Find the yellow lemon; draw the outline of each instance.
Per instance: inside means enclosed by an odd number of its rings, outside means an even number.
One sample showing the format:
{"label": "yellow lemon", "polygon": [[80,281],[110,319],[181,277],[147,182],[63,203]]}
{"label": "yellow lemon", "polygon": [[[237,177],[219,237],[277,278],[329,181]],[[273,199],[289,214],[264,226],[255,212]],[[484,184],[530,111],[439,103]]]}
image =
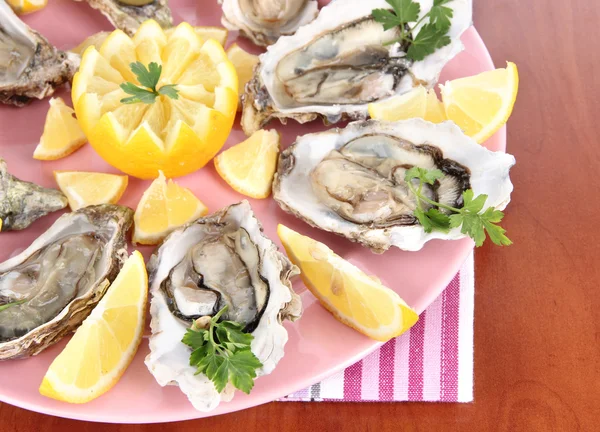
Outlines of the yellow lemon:
{"label": "yellow lemon", "polygon": [[54,174],[55,179],[61,191],[67,196],[71,210],[75,211],[83,207],[100,204],[117,203],[122,196],[126,189],[128,184],[128,176],[102,173],[69,171],[55,171]]}
{"label": "yellow lemon", "polygon": [[58,400],[73,403],[83,403],[93,400],[108,391],[116,384],[131,362],[141,341],[145,320],[148,285],[147,273],[142,255],[136,250],[125,263],[119,274],[88,318],[83,322],[67,345],[51,364],[43,379],[39,390],[42,395]]}
{"label": "yellow lemon", "polygon": [[430,89],[427,93],[427,99],[426,108],[425,112],[424,119],[433,123],[440,123],[447,120],[443,104],[438,98],[434,90]]}
{"label": "yellow lemon", "polygon": [[[183,22],[167,35],[154,20],[149,20],[142,24],[132,39],[120,30],[112,32],[98,50],[93,46],[88,47],[83,54],[80,68],[73,80],[72,97],[78,119],[91,144],[101,157],[113,166],[128,174],[145,179],[156,178],[160,169],[169,177],[183,176],[204,166],[221,148],[230,132],[236,114],[238,94],[238,82],[235,69],[219,43],[213,39],[203,40],[189,24]],[[130,66],[135,62],[140,62],[147,68],[153,61],[163,67],[156,89],[166,85],[174,85],[178,92],[177,99],[161,94],[151,103],[141,102],[126,104],[120,101],[130,96],[119,86],[127,82],[140,86]]]}
{"label": "yellow lemon", "polygon": [[47,5],[48,0],[7,0],[7,2],[15,12],[17,15],[25,14],[37,11],[43,8]]}
{"label": "yellow lemon", "polygon": [[273,178],[277,166],[277,162],[280,146],[280,135],[274,130],[259,130],[244,141],[224,151],[214,159],[216,169],[220,176],[236,191],[253,198],[266,198],[270,195]]}
{"label": "yellow lemon", "polygon": [[188,189],[180,186],[171,180],[167,181],[161,171],[158,178],[154,180],[150,186],[144,193],[137,207],[134,217],[134,226],[133,242],[146,245],[158,244],[172,230],[200,217],[206,215],[208,208]]}
{"label": "yellow lemon", "polygon": [[46,117],[43,133],[33,155],[34,159],[43,160],[56,160],[67,156],[74,152],[84,145],[87,141],[86,137],[74,116],[75,113],[73,109],[67,106],[61,98],[52,98],[50,101],[50,107]]}
{"label": "yellow lemon", "polygon": [[394,121],[403,120],[411,118],[424,118],[427,106],[427,91],[424,87],[420,86],[407,93],[402,95],[389,98],[379,102],[368,104],[368,111],[371,118],[378,120]]}
{"label": "yellow lemon", "polygon": [[[246,83],[253,77],[253,72],[255,65],[259,62],[258,56],[249,53],[245,51],[236,44],[234,42],[227,51],[228,58],[229,58],[237,71],[239,86],[238,92],[241,96],[244,92]],[[238,111],[241,111],[241,102],[238,106]]]}
{"label": "yellow lemon", "polygon": [[518,84],[519,80],[517,67],[514,63],[508,62],[507,67],[485,72],[475,76],[458,79],[447,82],[441,88],[442,98],[446,114],[449,120],[454,121],[465,133],[481,144],[497,131],[500,127],[506,123],[512,112],[518,91]]}
{"label": "yellow lemon", "polygon": [[376,340],[385,341],[400,335],[414,325],[418,319],[418,315],[392,290],[382,285],[376,277],[370,277],[353,265],[336,254],[324,244],[302,235],[282,225],[278,225],[278,234],[291,261],[301,269],[301,278],[307,287],[326,309],[330,311],[339,321]]}

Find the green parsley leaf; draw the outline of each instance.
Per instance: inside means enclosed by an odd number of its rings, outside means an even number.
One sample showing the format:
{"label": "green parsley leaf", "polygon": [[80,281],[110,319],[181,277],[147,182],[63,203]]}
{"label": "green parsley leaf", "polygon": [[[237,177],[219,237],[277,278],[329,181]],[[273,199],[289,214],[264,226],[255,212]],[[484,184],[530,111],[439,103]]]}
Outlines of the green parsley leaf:
{"label": "green parsley leaf", "polygon": [[162,95],[164,95],[176,100],[179,98],[179,94],[178,96],[179,91],[175,88],[175,85],[170,84],[172,85],[165,85],[158,89],[158,93]]}
{"label": "green parsley leaf", "polygon": [[451,40],[449,36],[446,35],[448,28],[439,28],[434,24],[428,23],[430,24],[424,24],[420,29],[407,50],[407,57],[412,60],[416,61],[420,61],[437,50],[438,49],[450,44]]}
{"label": "green parsley leaf", "polygon": [[[496,224],[502,220],[504,215],[501,211],[489,206],[485,211],[481,212],[489,196],[482,194],[475,197],[474,192],[470,189],[463,192],[463,208],[457,208],[434,201],[421,193],[422,185],[426,183],[432,184],[445,175],[439,170],[429,170],[418,167],[412,167],[405,173],[405,180],[417,200],[417,206],[413,213],[426,232],[439,231],[446,232],[452,228],[460,228],[462,233],[472,238],[477,246],[481,246],[484,242],[487,234],[495,245],[511,245],[512,241],[505,235],[505,230]],[[426,211],[422,209],[421,202],[444,209],[452,214],[443,213],[437,208],[433,207]],[[416,188],[413,183],[416,178],[420,182]]]}
{"label": "green parsley leaf", "polygon": [[420,12],[420,4],[411,0],[386,0],[387,3],[391,5],[396,15],[401,23],[417,22]]}
{"label": "green parsley leaf", "polygon": [[232,383],[235,387],[247,393],[251,392],[256,374],[256,370],[260,368],[262,364],[250,349],[253,336],[243,332],[243,326],[238,323],[230,321],[219,321],[220,317],[226,311],[227,305],[210,320],[209,329],[188,329],[183,337],[182,342],[191,348],[190,365],[196,367],[198,373],[204,373],[213,383],[218,392],[222,392],[228,382]]}
{"label": "green parsley leaf", "polygon": [[451,25],[451,18],[453,18],[453,11],[450,7],[443,6],[453,0],[434,0],[433,5],[429,13],[430,19],[430,23],[434,24],[440,29],[444,28],[449,29]]}
{"label": "green parsley leaf", "polygon": [[174,99],[178,99],[178,91],[173,84],[163,86],[157,90],[156,87],[160,79],[162,72],[162,66],[152,61],[147,68],[139,61],[130,64],[130,68],[135,75],[142,87],[130,82],[122,83],[120,86],[123,91],[132,96],[121,99],[121,103],[129,104],[142,102],[148,104],[153,104],[158,96],[163,95]]}
{"label": "green parsley leaf", "polygon": [[373,17],[377,22],[381,23],[386,31],[393,28],[404,24],[394,13],[386,9],[374,9],[372,12]]}

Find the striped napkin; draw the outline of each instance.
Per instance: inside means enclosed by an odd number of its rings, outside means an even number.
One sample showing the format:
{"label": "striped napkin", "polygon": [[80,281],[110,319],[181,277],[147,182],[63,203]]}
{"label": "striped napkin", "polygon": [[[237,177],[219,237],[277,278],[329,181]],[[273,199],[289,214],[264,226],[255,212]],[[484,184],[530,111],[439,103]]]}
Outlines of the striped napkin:
{"label": "striped napkin", "polygon": [[387,343],[357,363],[319,383],[281,399],[283,401],[367,401],[371,402],[416,401],[471,402],[473,398],[473,331],[474,309],[474,263],[472,254],[466,261],[459,272],[444,291],[421,315],[416,325],[405,334]]}

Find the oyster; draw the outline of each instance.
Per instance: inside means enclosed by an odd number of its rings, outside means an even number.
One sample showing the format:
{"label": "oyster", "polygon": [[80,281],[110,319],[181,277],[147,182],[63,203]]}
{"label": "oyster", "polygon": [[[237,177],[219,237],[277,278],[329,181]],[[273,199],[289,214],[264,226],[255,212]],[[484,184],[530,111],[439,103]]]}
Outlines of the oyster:
{"label": "oyster", "polygon": [[60,217],[55,224],[20,254],[0,264],[0,360],[5,360],[35,355],[73,331],[87,316],[103,295],[108,286],[117,275],[127,254],[126,234],[132,223],[133,212],[130,208],[114,205],[100,205],[87,207]]}
{"label": "oyster", "polygon": [[2,222],[1,231],[17,230],[21,230],[27,227],[36,220],[49,213],[60,210],[66,207],[68,202],[66,196],[59,191],[54,189],[47,189],[32,183],[19,180],[8,173],[5,161],[0,158],[0,219]]}
{"label": "oyster", "polygon": [[71,80],[79,65],[79,57],[71,53],[66,53],[55,48],[42,36],[37,32],[31,29],[19,19],[4,0],[0,0],[0,102],[20,106],[27,104],[33,98],[41,99],[53,94],[55,88]]}
{"label": "oyster", "polygon": [[[388,44],[399,37],[399,27],[384,31],[383,26],[374,20],[371,14],[374,8],[391,8],[385,0],[348,0],[333,2],[323,8],[315,20],[299,29],[293,36],[282,37],[264,53],[254,71],[254,77],[247,85],[243,100],[243,113],[241,121],[244,132],[249,135],[262,127],[272,119],[279,118],[284,124],[289,117],[302,123],[322,117],[326,123],[335,123],[343,119],[365,119],[368,115],[368,103],[405,93],[419,85],[430,87],[437,82],[440,72],[446,63],[462,50],[460,36],[471,24],[472,0],[454,0],[446,5],[453,10],[452,23],[448,34],[451,40],[450,44],[437,50],[420,61],[411,62],[405,55],[408,48],[405,42]],[[421,6],[421,16],[428,12],[432,3],[424,0],[418,0]],[[419,32],[418,27],[413,33],[413,38]]]}
{"label": "oyster", "polygon": [[134,35],[141,23],[149,19],[153,19],[164,29],[172,27],[172,16],[168,4],[168,0],[85,0],[89,3],[91,7],[100,11],[111,23],[114,27],[123,31],[130,36]]}
{"label": "oyster", "polygon": [[160,385],[177,384],[197,410],[204,411],[212,410],[223,400],[231,400],[234,390],[228,386],[220,395],[205,374],[196,374],[196,368],[189,365],[190,349],[181,342],[186,330],[199,318],[212,316],[226,305],[230,306],[222,318],[244,324],[244,331],[253,333],[252,351],[263,364],[258,376],[269,374],[283,356],[283,348],[287,341],[287,332],[280,322],[284,319],[296,320],[301,314],[300,299],[291,288],[290,278],[299,272],[262,232],[262,228],[246,200],[207,217],[201,218],[171,233],[157,249],[149,263],[152,319],[151,324],[150,353],[146,358],[145,363]]}
{"label": "oyster", "polygon": [[239,30],[245,36],[252,40],[256,45],[267,46],[276,42],[281,35],[291,35],[301,26],[313,21],[318,13],[318,2],[314,0],[219,0],[222,5],[223,12],[222,21],[223,26],[231,30]]}
{"label": "oyster", "polygon": [[463,206],[462,191],[471,188],[476,195],[487,194],[486,208],[504,209],[510,200],[512,186],[509,176],[509,170],[515,162],[514,157],[506,153],[489,151],[468,137],[452,122],[433,124],[419,118],[399,122],[359,121],[351,123],[345,128],[302,136],[290,147],[281,153],[273,185],[273,197],[282,208],[318,228],[339,234],[364,245],[381,254],[391,246],[413,251],[421,249],[426,242],[432,239],[457,239],[465,237],[457,227],[448,233],[438,232],[426,233],[413,215],[417,199],[404,182],[405,171],[414,166],[430,169],[439,169],[446,175],[431,186],[425,185],[423,190],[432,200],[459,208]]}

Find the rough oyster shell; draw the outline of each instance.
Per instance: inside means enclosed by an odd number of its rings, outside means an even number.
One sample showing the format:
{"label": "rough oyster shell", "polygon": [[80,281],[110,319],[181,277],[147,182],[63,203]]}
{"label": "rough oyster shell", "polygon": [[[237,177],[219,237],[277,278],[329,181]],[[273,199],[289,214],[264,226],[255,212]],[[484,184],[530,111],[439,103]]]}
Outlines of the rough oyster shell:
{"label": "rough oyster shell", "polygon": [[68,203],[66,196],[59,191],[54,189],[47,189],[32,183],[19,180],[8,173],[5,161],[0,158],[0,220],[2,220],[2,225],[0,231],[21,230],[27,227],[36,220],[49,213],[60,210],[66,207]]}
{"label": "rough oyster shell", "polygon": [[207,235],[216,231],[225,232],[244,229],[260,253],[259,274],[268,282],[270,289],[267,303],[256,328],[252,332],[254,338],[251,348],[253,352],[263,364],[263,368],[257,372],[258,376],[270,374],[284,354],[283,349],[288,339],[287,332],[280,322],[284,319],[296,320],[301,315],[301,299],[292,290],[290,278],[299,272],[268,238],[263,235],[260,223],[254,215],[247,201],[242,201],[207,217],[201,218],[171,233],[157,249],[148,264],[150,275],[150,289],[152,294],[151,309],[152,320],[151,324],[150,353],[146,358],[145,363],[160,385],[178,385],[187,396],[195,408],[201,411],[209,411],[217,407],[221,400],[229,401],[233,396],[233,388],[228,387],[219,395],[212,382],[203,374],[196,375],[196,369],[189,365],[190,350],[181,341],[190,323],[175,317],[170,311],[167,297],[160,287],[194,246],[206,241]]}
{"label": "rough oyster shell", "polygon": [[131,0],[127,1],[111,0],[85,0],[89,3],[91,7],[100,11],[111,23],[115,28],[120,29],[130,36],[133,36],[141,24],[148,19],[153,19],[164,29],[172,27],[172,16],[168,4],[168,0],[139,1]]}
{"label": "rough oyster shell", "polygon": [[[130,208],[114,205],[100,205],[87,207],[62,216],[42,235],[20,254],[0,264],[0,276],[5,275],[46,247],[69,236],[87,233],[96,237],[103,242],[102,254],[95,263],[95,274],[84,292],[78,294],[55,318],[17,338],[0,343],[0,361],[36,355],[74,330],[88,315],[101,298],[110,283],[114,280],[127,256],[127,244],[126,235],[132,223],[134,213]],[[1,314],[11,309],[5,309]]]}
{"label": "rough oyster shell", "polygon": [[223,7],[222,25],[230,30],[239,30],[241,34],[252,40],[256,45],[267,46],[276,42],[280,36],[293,34],[298,28],[312,21],[318,15],[318,2],[314,0],[219,0]]}
{"label": "rough oyster shell", "polygon": [[40,99],[52,95],[57,87],[71,80],[79,65],[79,56],[58,50],[37,32],[31,29],[17,17],[6,2],[2,0],[0,4],[0,102],[24,107],[32,98]]}
{"label": "rough oyster shell", "polygon": [[[420,61],[412,62],[405,58],[406,45],[401,43],[385,44],[397,39],[398,28],[384,31],[383,26],[373,20],[371,13],[374,8],[391,8],[385,0],[347,0],[333,2],[322,8],[317,18],[309,24],[299,28],[294,35],[282,37],[264,53],[255,69],[253,78],[247,85],[243,100],[243,112],[241,123],[245,133],[249,135],[262,127],[272,119],[277,118],[284,122],[290,118],[302,123],[322,117],[325,123],[335,123],[343,119],[365,119],[368,115],[368,103],[405,93],[419,85],[430,87],[435,84],[444,65],[464,48],[459,37],[471,24],[472,0],[455,0],[446,5],[454,11],[449,35],[451,44],[437,50]],[[427,13],[433,4],[429,1],[417,0],[421,7],[421,16]],[[418,34],[419,27],[413,33]]]}
{"label": "rough oyster shell", "polygon": [[[321,162],[353,140],[367,136],[393,137],[415,146],[441,151],[446,167],[437,165],[449,178],[454,171],[460,180],[450,184],[458,187],[457,193],[469,187],[477,194],[488,194],[484,208],[493,207],[503,210],[509,202],[513,187],[508,172],[515,162],[514,156],[501,152],[492,152],[463,134],[459,127],[451,122],[435,124],[419,119],[413,119],[398,122],[382,122],[373,120],[352,122],[347,127],[302,136],[291,146],[281,153],[273,185],[273,196],[282,209],[318,228],[341,235],[370,248],[373,252],[381,253],[394,246],[404,250],[415,251],[421,249],[426,242],[433,239],[458,239],[466,237],[456,228],[447,233],[439,232],[426,233],[416,220],[402,218],[381,219],[384,223],[376,224],[373,217],[362,223],[355,218],[351,220],[334,204],[325,202],[313,183],[314,172]],[[437,167],[415,156],[400,156],[397,160],[388,152],[375,147],[370,155],[377,155],[374,159],[358,161],[364,171],[372,173],[380,184],[371,185],[368,190],[359,190],[361,183],[351,185],[354,173],[348,170],[338,172],[340,183],[344,189],[337,195],[341,196],[349,190],[355,195],[347,201],[352,203],[357,196],[367,196],[369,192],[389,191],[383,183],[395,179],[381,175],[382,170],[375,166],[381,163],[402,169],[418,166],[430,169]],[[460,199],[458,193],[446,194],[451,199]],[[388,188],[398,187],[403,180],[402,174],[399,181]],[[462,178],[466,168],[469,175],[468,179]],[[461,207],[463,201],[454,203]],[[440,163],[437,157],[435,163]]]}

